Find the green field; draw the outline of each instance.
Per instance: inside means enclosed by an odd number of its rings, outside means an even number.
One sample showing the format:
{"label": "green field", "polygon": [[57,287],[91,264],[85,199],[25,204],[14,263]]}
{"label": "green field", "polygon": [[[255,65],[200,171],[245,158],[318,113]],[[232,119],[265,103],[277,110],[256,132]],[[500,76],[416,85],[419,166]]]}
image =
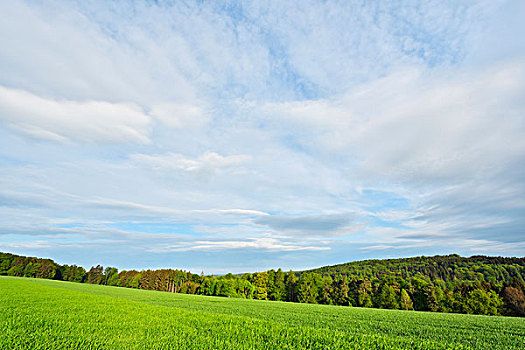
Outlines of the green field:
{"label": "green field", "polygon": [[209,297],[149,291],[39,279],[0,277],[0,349],[239,349],[412,349],[523,349],[525,345],[525,320],[520,318],[496,317],[370,309]]}

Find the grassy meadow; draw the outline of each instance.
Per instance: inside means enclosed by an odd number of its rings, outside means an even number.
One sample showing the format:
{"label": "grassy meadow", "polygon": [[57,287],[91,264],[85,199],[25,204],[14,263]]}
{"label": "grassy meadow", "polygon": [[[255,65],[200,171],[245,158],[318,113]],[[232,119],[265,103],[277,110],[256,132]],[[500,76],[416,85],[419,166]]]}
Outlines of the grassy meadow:
{"label": "grassy meadow", "polygon": [[371,309],[237,299],[178,294],[48,280],[11,277],[0,277],[0,349],[493,349],[523,349],[525,345],[525,320],[521,318],[497,317]]}

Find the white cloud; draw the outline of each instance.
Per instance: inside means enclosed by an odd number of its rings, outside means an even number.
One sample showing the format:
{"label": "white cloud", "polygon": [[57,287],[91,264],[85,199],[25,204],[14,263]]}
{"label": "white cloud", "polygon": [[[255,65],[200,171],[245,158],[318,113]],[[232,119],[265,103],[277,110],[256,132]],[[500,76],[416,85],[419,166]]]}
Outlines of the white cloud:
{"label": "white cloud", "polygon": [[[162,28],[145,28],[138,25],[136,20],[125,21],[125,7],[112,8],[95,4],[85,7],[77,3],[49,3],[43,4],[16,2],[3,2],[0,9],[6,19],[0,23],[0,40],[3,44],[0,50],[0,65],[11,67],[0,71],[1,84],[26,90],[39,95],[48,95],[75,101],[87,100],[102,101],[131,101],[143,107],[150,107],[163,101],[195,101],[195,87],[184,75],[198,69],[182,35],[164,30],[154,33]],[[140,19],[152,18],[155,8],[145,5]],[[122,12],[107,22],[106,16],[113,10]],[[166,16],[161,15],[162,22],[167,21]]]}
{"label": "white cloud", "polygon": [[289,125],[298,129],[299,133],[291,136],[312,152],[311,145],[320,146],[325,152],[351,156],[347,159],[358,167],[362,178],[376,181],[382,177],[404,181],[434,181],[471,178],[499,173],[504,166],[525,156],[525,140],[522,136],[525,82],[525,67],[520,61],[511,61],[496,67],[464,73],[444,72],[446,76],[442,77],[418,69],[404,70],[368,84],[357,87],[343,96],[332,99],[265,105],[267,118],[285,118]]}
{"label": "white cloud", "polygon": [[83,102],[45,98],[22,90],[12,89],[0,86],[0,117],[5,125],[15,131],[33,138],[61,142],[106,142],[117,143],[121,142],[146,143],[150,142],[149,136],[151,131],[150,118],[141,111],[136,105],[128,103],[112,103],[100,101],[89,101]]}
{"label": "white cloud", "polygon": [[209,117],[203,109],[195,105],[168,103],[158,104],[154,105],[150,112],[151,115],[161,121],[166,126],[174,128],[192,128],[199,127],[209,121]]}
{"label": "white cloud", "polygon": [[131,162],[140,165],[150,167],[157,171],[164,172],[169,172],[174,170],[194,174],[199,177],[205,179],[210,179],[218,173],[225,171],[234,171],[251,160],[251,157],[247,155],[236,155],[224,156],[217,153],[208,151],[196,158],[188,158],[180,154],[169,152],[165,154],[156,154],[152,155],[144,154],[135,154],[130,156]]}
{"label": "white cloud", "polygon": [[259,249],[269,251],[280,251],[284,252],[289,251],[305,251],[330,250],[330,247],[322,246],[307,246],[280,242],[276,239],[272,238],[254,238],[247,240],[197,240],[190,243],[172,245],[165,247],[158,247],[150,249],[151,252],[177,252],[199,250],[212,250],[247,249]]}
{"label": "white cloud", "polygon": [[242,209],[209,209],[207,210],[193,210],[193,212],[200,213],[208,213],[227,214],[238,215],[259,216],[264,216],[269,215],[268,213],[256,210]]}
{"label": "white cloud", "polygon": [[188,219],[191,214],[217,214],[247,216],[264,216],[269,214],[262,211],[248,209],[230,208],[221,209],[217,208],[207,209],[181,209],[148,205],[126,201],[114,200],[103,198],[85,201],[86,205],[92,205],[96,207],[119,210],[135,211],[144,215],[153,214],[164,216],[165,215],[175,218]]}

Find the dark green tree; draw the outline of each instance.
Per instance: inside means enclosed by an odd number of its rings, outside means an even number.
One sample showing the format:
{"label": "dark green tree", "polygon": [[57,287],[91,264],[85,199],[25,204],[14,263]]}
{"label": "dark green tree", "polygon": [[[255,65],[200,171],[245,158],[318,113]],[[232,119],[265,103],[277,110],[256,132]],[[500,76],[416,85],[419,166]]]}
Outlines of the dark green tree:
{"label": "dark green tree", "polygon": [[465,312],[469,314],[492,315],[498,315],[498,309],[503,305],[501,298],[495,293],[491,291],[487,293],[487,292],[482,289],[475,289],[469,293],[467,298],[464,304],[464,308]]}
{"label": "dark green tree", "polygon": [[285,276],[284,272],[279,268],[275,274],[274,273],[274,278],[273,289],[270,295],[270,299],[273,300],[279,301],[284,300],[286,299],[286,295]]}
{"label": "dark green tree", "polygon": [[352,305],[349,293],[349,287],[347,277],[345,276],[338,275],[334,281],[333,289],[334,295],[334,303],[337,305],[341,305],[345,306]]}
{"label": "dark green tree", "polygon": [[286,301],[292,302],[296,302],[297,300],[297,280],[295,275],[291,269],[287,275],[285,284],[286,286]]}
{"label": "dark green tree", "polygon": [[319,285],[317,285],[315,276],[313,273],[304,272],[300,276],[298,283],[297,294],[297,300],[301,303],[310,303],[314,304],[317,303],[317,299],[319,294]]}
{"label": "dark green tree", "polygon": [[397,301],[398,298],[393,287],[392,286],[387,284],[383,284],[380,290],[379,301],[379,306],[380,308],[389,309],[398,309],[399,305]]}

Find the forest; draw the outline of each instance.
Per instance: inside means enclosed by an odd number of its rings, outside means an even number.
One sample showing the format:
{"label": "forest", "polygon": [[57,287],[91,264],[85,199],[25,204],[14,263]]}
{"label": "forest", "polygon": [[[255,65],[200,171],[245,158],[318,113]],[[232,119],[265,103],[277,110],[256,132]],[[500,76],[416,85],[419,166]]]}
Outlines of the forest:
{"label": "forest", "polygon": [[61,265],[49,259],[22,256],[0,252],[0,275],[39,278],[168,292],[278,301],[374,308],[491,315],[525,316],[525,258],[514,258],[479,256],[463,257],[456,255],[380,260],[370,260],[353,262],[304,271],[291,271],[285,272],[280,269],[239,275],[229,274],[218,276],[198,274],[176,269],[144,270],[119,270],[114,267],[93,266],[87,272],[83,267],[74,265]]}

